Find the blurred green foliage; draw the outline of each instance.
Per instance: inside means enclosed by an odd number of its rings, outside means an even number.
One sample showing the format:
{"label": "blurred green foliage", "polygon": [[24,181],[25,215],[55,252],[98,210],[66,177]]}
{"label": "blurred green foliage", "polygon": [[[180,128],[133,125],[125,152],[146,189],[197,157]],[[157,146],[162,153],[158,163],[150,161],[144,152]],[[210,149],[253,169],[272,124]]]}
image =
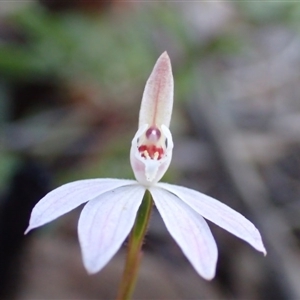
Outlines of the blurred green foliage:
{"label": "blurred green foliage", "polygon": [[264,1],[239,1],[237,4],[246,21],[259,25],[276,23],[289,23],[293,19],[292,15],[295,10],[299,10],[300,4],[298,1],[277,1],[268,0]]}
{"label": "blurred green foliage", "polygon": [[70,12],[63,14],[52,14],[38,6],[32,6],[10,17],[13,22],[25,36],[26,41],[23,45],[5,44],[0,47],[0,71],[6,75],[23,79],[34,78],[41,76],[68,80],[79,77],[84,80],[95,79],[100,81],[102,85],[107,87],[108,91],[118,88],[126,78],[136,78],[149,63],[149,57],[153,56],[153,51],[150,41],[145,33],[146,28],[139,26],[139,30],[134,30],[135,22],[126,22],[126,20],[118,19],[109,20],[109,16],[92,16],[74,12]]}

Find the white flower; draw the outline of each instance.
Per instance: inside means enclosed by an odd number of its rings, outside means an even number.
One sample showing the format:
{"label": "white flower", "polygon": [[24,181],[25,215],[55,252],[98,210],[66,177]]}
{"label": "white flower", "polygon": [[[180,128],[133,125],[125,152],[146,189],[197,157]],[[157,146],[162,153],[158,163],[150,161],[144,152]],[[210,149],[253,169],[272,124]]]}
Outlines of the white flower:
{"label": "white flower", "polygon": [[163,53],[157,62],[147,82],[143,96],[139,119],[139,128],[133,139],[130,156],[131,164],[137,181],[133,180],[113,179],[95,179],[75,181],[64,185],[52,191],[37,203],[32,212],[29,226],[26,232],[50,222],[86,202],[79,219],[78,232],[84,265],[89,273],[96,273],[102,269],[119,249],[132,228],[140,205],[146,190],[148,189],[158,210],[161,215],[168,230],[198,273],[206,279],[212,279],[215,274],[218,253],[216,243],[204,218],[218,225],[251,245],[256,249],[266,254],[259,232],[253,224],[240,214],[219,201],[194,190],[179,186],[158,182],[166,171],[171,161],[173,145],[172,136],[169,130],[173,101],[173,79],[170,60],[167,53]]}

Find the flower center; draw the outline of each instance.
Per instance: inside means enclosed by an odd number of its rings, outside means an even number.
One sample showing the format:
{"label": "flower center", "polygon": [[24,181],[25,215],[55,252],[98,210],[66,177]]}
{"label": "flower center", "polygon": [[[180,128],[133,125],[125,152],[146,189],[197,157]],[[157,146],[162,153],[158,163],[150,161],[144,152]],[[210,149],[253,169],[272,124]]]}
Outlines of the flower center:
{"label": "flower center", "polygon": [[164,153],[164,149],[163,148],[160,144],[161,132],[157,127],[153,126],[152,126],[146,131],[145,135],[145,139],[144,142],[140,147],[139,145],[138,149],[140,153],[143,158],[157,160],[161,159]]}

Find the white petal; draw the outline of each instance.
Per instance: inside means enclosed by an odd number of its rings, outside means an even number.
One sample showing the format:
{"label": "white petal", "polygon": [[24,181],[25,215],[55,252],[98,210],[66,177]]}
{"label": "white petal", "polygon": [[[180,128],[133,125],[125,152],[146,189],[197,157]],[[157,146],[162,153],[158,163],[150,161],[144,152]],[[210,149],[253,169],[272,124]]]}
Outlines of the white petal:
{"label": "white petal", "polygon": [[181,248],[183,252],[199,274],[206,279],[210,280],[215,276],[215,272],[218,253],[216,243],[206,222],[201,215],[198,214],[187,205],[180,199],[173,194],[163,189],[155,187],[151,187],[150,190],[157,208],[161,215],[169,232]]}
{"label": "white petal", "polygon": [[145,124],[161,126],[163,124],[169,127],[171,118],[173,103],[173,93],[174,87],[171,63],[168,55],[165,51],[158,59],[150,76],[146,84],[145,89],[143,95],[139,118],[139,128]]}
{"label": "white petal", "polygon": [[167,190],[176,195],[186,203],[197,212],[205,218],[209,220],[238,237],[247,242],[251,245],[256,249],[266,254],[266,251],[262,241],[260,233],[254,225],[242,215],[221,202],[215,199],[194,190],[179,186],[162,183],[159,183],[158,186]]}
{"label": "white petal", "polygon": [[121,187],[103,194],[87,203],[80,216],[78,227],[78,233],[80,242],[84,265],[89,273],[95,273],[104,267],[121,246],[133,226],[138,209],[142,201],[146,189],[140,185],[136,184],[131,186]]}
{"label": "white petal", "polygon": [[132,180],[108,179],[90,179],[88,180],[82,180],[68,183],[57,188],[49,193],[38,202],[32,210],[29,226],[25,233],[29,232],[32,229],[43,225],[59,217],[75,208],[81,204],[103,193],[121,186],[124,186],[137,183]]}

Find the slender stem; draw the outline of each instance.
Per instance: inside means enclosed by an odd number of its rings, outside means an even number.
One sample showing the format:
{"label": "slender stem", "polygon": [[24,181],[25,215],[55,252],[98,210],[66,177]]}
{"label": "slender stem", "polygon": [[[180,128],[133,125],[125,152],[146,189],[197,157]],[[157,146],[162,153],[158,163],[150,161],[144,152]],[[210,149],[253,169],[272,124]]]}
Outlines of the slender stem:
{"label": "slender stem", "polygon": [[130,300],[134,289],[136,281],[142,254],[141,249],[143,241],[148,225],[152,208],[153,201],[150,192],[147,190],[145,194],[141,205],[138,211],[136,220],[133,228],[131,232],[128,245],[128,249],[125,267],[123,274],[122,280],[120,284],[118,293],[117,300]]}

